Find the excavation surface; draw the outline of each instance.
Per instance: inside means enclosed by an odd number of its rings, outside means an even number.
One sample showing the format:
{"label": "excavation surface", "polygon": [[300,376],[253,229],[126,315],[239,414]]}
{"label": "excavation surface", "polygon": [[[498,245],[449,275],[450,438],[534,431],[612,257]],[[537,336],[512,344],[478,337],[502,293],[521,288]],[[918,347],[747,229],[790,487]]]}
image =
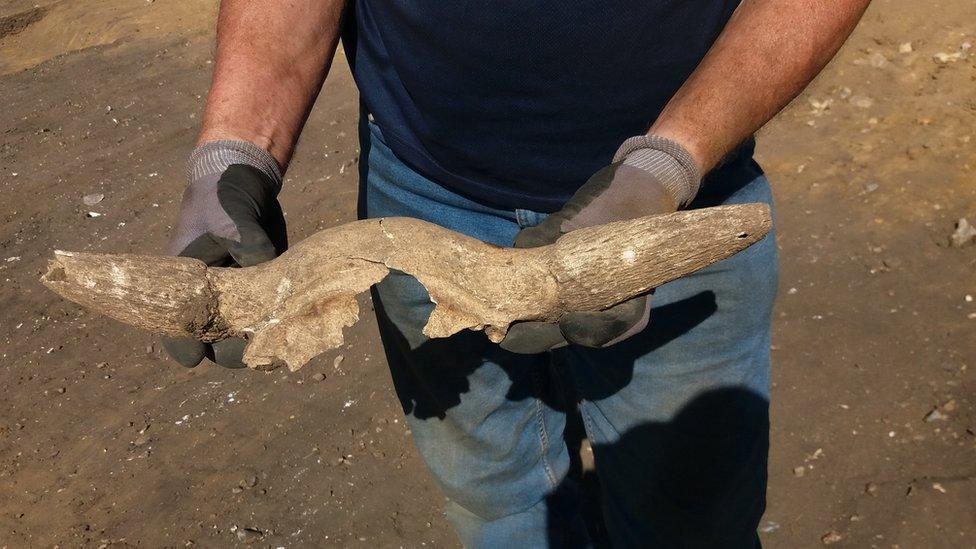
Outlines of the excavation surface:
{"label": "excavation surface", "polygon": [[[320,357],[298,373],[183,369],[168,360],[152,337],[63,302],[37,282],[52,249],[138,254],[160,252],[175,220],[182,187],[183,161],[192,146],[210,76],[212,1],[165,2],[12,0],[0,7],[0,311],[0,547],[209,547],[253,543],[257,546],[456,547],[457,541],[440,512],[441,496],[424,471],[394,396],[368,303],[342,349]],[[976,19],[971,0],[943,0],[935,4],[877,0],[843,52],[812,87],[759,136],[759,158],[774,185],[782,270],[775,325],[769,506],[762,524],[764,542],[771,548],[815,547],[827,542],[850,547],[976,547],[976,246],[949,248],[948,238],[960,216],[976,223]],[[281,196],[293,241],[355,217],[357,175],[356,92],[341,53],[310,122]]]}

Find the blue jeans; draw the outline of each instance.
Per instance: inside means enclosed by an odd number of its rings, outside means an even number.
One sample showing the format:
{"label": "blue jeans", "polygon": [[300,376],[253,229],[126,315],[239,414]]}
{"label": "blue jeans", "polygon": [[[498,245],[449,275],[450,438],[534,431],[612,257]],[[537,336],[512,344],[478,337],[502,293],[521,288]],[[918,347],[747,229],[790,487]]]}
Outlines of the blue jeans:
{"label": "blue jeans", "polygon": [[[753,548],[759,545],[756,529],[765,507],[769,374],[770,317],[777,286],[777,251],[772,234],[746,251],[694,274],[659,287],[653,295],[651,321],[645,332],[612,347],[598,350],[573,346],[540,355],[516,355],[490,343],[482,332],[465,332],[446,339],[429,340],[420,333],[433,307],[424,288],[411,276],[395,272],[374,287],[373,299],[394,384],[419,452],[448,500],[446,513],[465,547],[587,547],[590,542],[581,518],[578,487],[568,474],[572,457],[564,439],[568,413],[578,409],[592,447],[602,492],[603,514],[610,541],[617,547],[664,547]],[[420,218],[500,246],[510,246],[519,229],[539,223],[546,214],[523,210],[505,210],[477,203],[419,175],[392,155],[376,125],[361,124],[361,216],[406,216]],[[769,187],[758,166],[749,161],[711,176],[693,207],[772,200]]]}

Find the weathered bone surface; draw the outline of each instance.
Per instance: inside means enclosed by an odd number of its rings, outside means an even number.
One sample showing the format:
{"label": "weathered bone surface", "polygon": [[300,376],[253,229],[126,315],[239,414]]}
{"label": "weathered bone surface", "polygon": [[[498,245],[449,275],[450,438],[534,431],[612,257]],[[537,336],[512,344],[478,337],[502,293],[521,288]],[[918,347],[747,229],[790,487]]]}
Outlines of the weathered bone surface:
{"label": "weathered bone surface", "polygon": [[210,268],[191,258],[56,252],[42,281],[61,296],[112,318],[163,335],[194,338],[211,342],[238,335],[249,338],[243,361],[253,368],[268,369],[284,364],[295,371],[314,357],[343,343],[342,329],[358,321],[359,308],[355,297],[395,269],[413,275],[426,287],[436,305],[423,332],[431,338],[446,337],[465,329],[484,330],[493,341],[501,341],[512,322],[528,320],[556,321],[567,312],[601,310],[735,254],[762,238],[772,226],[768,207],[761,203],[694,210],[642,218],[578,230],[563,236],[553,245],[532,249],[500,248],[417,219],[389,218],[358,221],[317,232],[271,262],[248,268]]}

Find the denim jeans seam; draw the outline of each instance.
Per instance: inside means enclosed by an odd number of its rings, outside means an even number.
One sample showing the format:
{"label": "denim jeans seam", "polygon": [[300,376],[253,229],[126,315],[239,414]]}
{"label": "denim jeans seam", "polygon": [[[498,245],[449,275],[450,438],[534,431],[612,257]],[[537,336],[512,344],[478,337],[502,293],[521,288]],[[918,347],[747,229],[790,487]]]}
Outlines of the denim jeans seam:
{"label": "denim jeans seam", "polygon": [[548,460],[548,452],[550,448],[550,442],[548,436],[545,431],[546,427],[544,416],[544,405],[541,399],[535,399],[536,405],[536,409],[539,425],[539,431],[541,446],[540,458],[549,484],[551,489],[555,489],[558,484],[555,474]]}
{"label": "denim jeans seam", "polygon": [[[558,480],[548,460],[548,454],[551,444],[547,433],[544,412],[544,404],[541,398],[535,398],[536,413],[538,421],[538,426],[541,448],[540,459],[551,489],[555,489],[558,485]],[[541,390],[542,385],[538,371],[533,373],[533,377],[537,390]]]}
{"label": "denim jeans seam", "polygon": [[595,442],[593,439],[594,429],[594,425],[592,417],[588,411],[585,406],[580,405],[578,408],[582,419],[584,423],[584,430],[586,431],[586,435],[592,446]]}

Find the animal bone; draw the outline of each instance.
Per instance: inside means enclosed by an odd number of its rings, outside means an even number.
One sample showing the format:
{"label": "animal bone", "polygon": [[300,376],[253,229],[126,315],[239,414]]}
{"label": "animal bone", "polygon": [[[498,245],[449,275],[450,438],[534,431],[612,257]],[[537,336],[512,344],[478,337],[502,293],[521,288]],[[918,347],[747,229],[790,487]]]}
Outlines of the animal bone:
{"label": "animal bone", "polygon": [[248,268],[214,268],[192,258],[101,254],[56,251],[42,282],[61,296],[100,313],[157,334],[212,342],[235,336],[249,339],[243,362],[256,369],[270,369],[285,363],[293,372],[321,353],[341,345],[343,328],[356,323],[360,311],[355,297],[395,269],[412,275],[424,285],[436,305],[423,331],[429,338],[444,338],[465,329],[484,330],[491,341],[500,342],[513,322],[530,320],[555,321],[568,312],[602,310],[735,254],[762,238],[772,226],[767,205],[748,204],[692,210],[613,223],[572,231],[550,246],[528,249],[501,248],[420,220],[408,218],[385,218],[356,221],[315,233],[271,262]]}

